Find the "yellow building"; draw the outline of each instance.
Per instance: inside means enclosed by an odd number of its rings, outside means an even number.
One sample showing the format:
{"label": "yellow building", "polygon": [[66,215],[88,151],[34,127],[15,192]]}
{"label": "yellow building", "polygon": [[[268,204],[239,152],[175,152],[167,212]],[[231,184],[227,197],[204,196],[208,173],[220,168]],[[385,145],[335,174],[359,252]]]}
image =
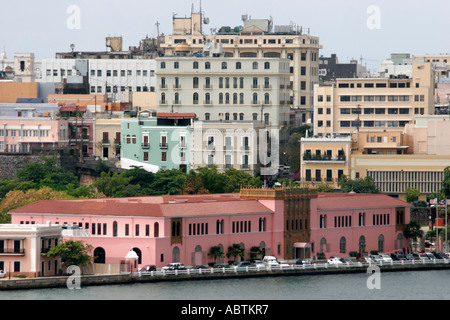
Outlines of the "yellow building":
{"label": "yellow building", "polygon": [[103,159],[115,159],[119,160],[120,156],[120,150],[121,118],[103,119],[96,118],[95,123],[95,140],[94,155]]}
{"label": "yellow building", "polygon": [[320,86],[316,85],[314,95],[314,134],[321,136],[334,133],[341,134],[358,134],[362,132],[402,132],[406,125],[413,123],[417,115],[434,114],[434,80],[431,62],[414,62],[412,68],[412,77],[404,76],[385,78],[365,78],[337,79],[335,84],[331,86]]}
{"label": "yellow building", "polygon": [[326,183],[336,187],[339,178],[342,174],[349,176],[349,163],[351,155],[352,140],[351,136],[335,136],[318,136],[301,138],[300,143],[301,147],[300,162],[300,166],[301,182],[312,183]]}

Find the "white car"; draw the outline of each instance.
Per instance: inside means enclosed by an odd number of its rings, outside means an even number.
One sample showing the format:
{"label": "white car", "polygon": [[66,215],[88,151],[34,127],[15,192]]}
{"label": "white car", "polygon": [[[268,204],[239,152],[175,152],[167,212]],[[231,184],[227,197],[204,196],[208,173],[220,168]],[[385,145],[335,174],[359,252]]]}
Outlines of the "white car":
{"label": "white car", "polygon": [[263,262],[267,265],[265,266],[279,266],[279,264],[277,260],[274,256],[266,256],[263,258]]}
{"label": "white car", "polygon": [[6,276],[6,272],[5,272],[2,270],[0,270],[0,278],[5,278]]}
{"label": "white car", "polygon": [[383,262],[386,262],[390,263],[394,261],[393,260],[389,255],[385,254],[380,254],[381,257]]}
{"label": "white car", "polygon": [[330,257],[327,261],[328,264],[343,264],[342,259],[339,257],[332,257],[334,256]]}

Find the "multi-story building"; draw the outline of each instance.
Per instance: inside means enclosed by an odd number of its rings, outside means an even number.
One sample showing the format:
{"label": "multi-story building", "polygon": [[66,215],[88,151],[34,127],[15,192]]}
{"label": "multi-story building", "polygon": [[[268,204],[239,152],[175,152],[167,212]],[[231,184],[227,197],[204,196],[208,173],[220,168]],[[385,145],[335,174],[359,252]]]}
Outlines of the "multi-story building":
{"label": "multi-story building", "polygon": [[147,170],[152,172],[156,172],[161,169],[180,169],[185,172],[189,172],[191,165],[191,154],[190,150],[191,146],[191,129],[192,123],[196,115],[193,113],[157,113],[153,111],[144,111],[138,112],[133,111],[126,112],[121,120],[121,168],[128,169],[134,166],[142,167]]}
{"label": "multi-story building", "polygon": [[312,255],[323,253],[327,259],[331,256],[347,257],[351,252],[358,253],[370,253],[373,249],[383,254],[409,248],[409,242],[403,234],[404,226],[410,222],[410,204],[383,194],[360,194],[324,193],[311,200],[311,238],[310,243]]}
{"label": "multi-story building", "polygon": [[18,221],[17,224],[0,224],[0,269],[7,273],[7,277],[13,277],[17,275],[23,275],[28,277],[51,276],[58,275],[61,268],[61,262],[60,258],[49,258],[44,255],[51,248],[59,244],[61,240],[62,226],[48,223],[36,224],[22,221]]}
{"label": "multi-story building", "polygon": [[0,152],[17,153],[26,153],[31,152],[33,148],[44,149],[66,148],[68,146],[69,132],[69,122],[64,119],[59,119],[55,116],[59,113],[59,106],[55,104],[35,103],[17,103],[15,104],[0,104]]}
{"label": "multi-story building", "polygon": [[118,114],[114,117],[109,117],[105,118],[97,117],[95,119],[95,128],[94,132],[95,136],[94,152],[94,156],[99,157],[103,159],[120,159],[121,149],[121,118]]}
{"label": "multi-story building", "polygon": [[264,124],[258,121],[237,121],[229,120],[217,121],[212,120],[210,121],[194,121],[192,128],[192,143],[191,141],[192,165],[193,169],[206,166],[216,166],[220,173],[227,169],[233,168],[248,172],[253,175],[257,175],[262,165],[269,164],[270,159],[267,155],[269,150],[262,150],[261,146],[271,146],[267,143],[264,143],[264,134],[268,132],[264,128]]}
{"label": "multi-story building", "polygon": [[342,175],[349,176],[350,170],[350,161],[352,149],[352,136],[334,136],[310,137],[301,138],[300,171],[300,181],[310,183],[325,183],[336,186],[339,179]]}
{"label": "multi-story building", "polygon": [[360,78],[366,76],[366,68],[359,64],[357,60],[351,60],[350,63],[340,63],[338,59],[336,54],[331,54],[331,57],[326,57],[320,56],[319,61],[319,78],[321,82],[329,81],[333,81],[337,78]]}
{"label": "multi-story building", "polygon": [[348,134],[363,132],[402,131],[407,124],[413,123],[417,115],[434,114],[434,79],[431,64],[426,62],[417,62],[412,65],[412,77],[374,78],[342,79],[337,79],[335,84],[331,86],[317,86],[315,92],[314,129],[314,135]]}
{"label": "multi-story building", "polygon": [[[226,256],[228,247],[238,243],[244,251],[244,259],[250,259],[252,251],[257,247],[260,255],[269,255],[284,259],[314,258],[320,254],[347,257],[352,251],[361,253],[373,251],[392,252],[409,246],[401,231],[410,219],[408,204],[385,195],[335,194],[317,194],[316,190],[304,188],[280,188],[276,189],[242,189],[240,194],[221,194],[162,196],[129,198],[41,201],[10,211],[12,223],[19,224],[48,222],[54,224],[77,225],[85,235],[71,235],[70,239],[84,241],[93,246],[96,263],[119,264],[131,249],[137,253],[139,265],[155,264],[159,268],[171,262],[180,262],[186,265],[199,265],[222,262],[224,258],[216,259],[208,255],[212,247],[219,246]],[[229,257],[233,262],[236,257]]]}
{"label": "multi-story building", "polygon": [[309,35],[309,31],[300,27],[273,25],[273,21],[268,19],[248,19],[248,16],[243,16],[243,26],[233,27],[223,27],[210,35],[203,34],[203,20],[202,13],[192,13],[190,18],[173,18],[173,34],[165,36],[164,41],[160,45],[166,56],[177,55],[179,44],[186,44],[188,53],[194,54],[203,49],[206,43],[222,45],[225,57],[242,58],[265,58],[274,57],[289,60],[289,92],[286,102],[295,109],[302,113],[302,120],[305,124],[311,119],[314,102],[313,97],[314,85],[319,82],[319,51],[322,47],[319,43],[319,37]]}

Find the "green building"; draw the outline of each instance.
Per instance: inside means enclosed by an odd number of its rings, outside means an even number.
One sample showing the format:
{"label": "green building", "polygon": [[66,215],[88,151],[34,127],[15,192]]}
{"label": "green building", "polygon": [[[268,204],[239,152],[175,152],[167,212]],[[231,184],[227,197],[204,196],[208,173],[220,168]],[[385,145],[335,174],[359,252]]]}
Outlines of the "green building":
{"label": "green building", "polygon": [[184,172],[188,172],[191,166],[191,158],[190,154],[191,142],[191,126],[195,118],[195,113],[157,113],[154,111],[143,111],[141,112],[129,111],[124,113],[121,123],[121,137],[122,141],[121,152],[121,167],[128,170],[134,166],[141,167],[150,172],[156,172],[160,170],[171,169],[180,169]]}

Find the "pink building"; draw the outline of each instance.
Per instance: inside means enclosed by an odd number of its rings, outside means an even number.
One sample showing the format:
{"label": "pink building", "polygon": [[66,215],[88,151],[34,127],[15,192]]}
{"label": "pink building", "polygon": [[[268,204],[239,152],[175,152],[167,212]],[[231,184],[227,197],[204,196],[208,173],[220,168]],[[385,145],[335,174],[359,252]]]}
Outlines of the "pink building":
{"label": "pink building", "polygon": [[369,252],[373,250],[389,252],[408,246],[402,235],[403,226],[409,222],[409,205],[386,195],[342,194],[319,194],[314,190],[299,188],[280,189],[245,189],[239,194],[225,194],[191,195],[75,200],[42,201],[10,211],[13,224],[47,223],[77,226],[90,233],[86,236],[72,236],[71,239],[84,241],[94,246],[95,263],[120,264],[132,248],[137,253],[139,266],[150,264],[161,267],[173,262],[181,262],[187,265],[200,265],[238,260],[233,257],[224,257],[216,261],[208,255],[212,246],[221,246],[225,255],[232,244],[240,244],[245,250],[244,259],[249,259],[251,247],[259,247],[265,254],[288,260],[313,257],[322,252],[328,257],[334,255],[347,257],[351,251]]}
{"label": "pink building", "polygon": [[47,276],[53,276],[58,274],[61,267],[61,263],[59,259],[51,258],[47,258],[44,254],[52,247],[58,244],[61,238],[61,226],[51,225],[23,224],[19,225],[11,224],[0,224],[0,270],[6,271],[7,277],[13,277],[20,274],[28,277]]}
{"label": "pink building", "polygon": [[[283,241],[282,229],[278,230],[273,226],[282,226],[275,221],[282,216],[282,212],[276,212],[256,200],[241,199],[239,194],[221,194],[217,195],[148,197],[58,201],[42,201],[11,211],[12,223],[41,223],[49,221],[53,224],[77,225],[90,231],[90,237],[71,238],[84,241],[95,247],[94,255],[97,263],[119,264],[132,248],[139,256],[139,265],[153,264],[160,267],[172,262],[181,262],[187,265],[200,265],[215,261],[208,254],[212,246],[221,246],[226,255],[229,246],[240,244],[244,247],[246,255],[243,259],[248,259],[250,247],[256,246],[265,249],[267,254],[282,257],[281,252],[273,252],[272,248],[281,248]],[[222,261],[234,260],[234,257],[224,257]]]}
{"label": "pink building", "polygon": [[329,193],[320,193],[317,198],[311,200],[311,255],[315,256],[319,253],[324,253],[327,259],[332,256],[348,257],[350,252],[364,253],[373,250],[383,253],[388,253],[409,248],[409,241],[403,237],[403,227],[410,222],[410,204],[383,194]]}
{"label": "pink building", "polygon": [[67,120],[61,119],[55,119],[51,117],[39,117],[37,118],[4,118],[0,119],[0,152],[29,152],[33,146],[41,148],[48,148],[67,147],[68,141],[69,124]]}

